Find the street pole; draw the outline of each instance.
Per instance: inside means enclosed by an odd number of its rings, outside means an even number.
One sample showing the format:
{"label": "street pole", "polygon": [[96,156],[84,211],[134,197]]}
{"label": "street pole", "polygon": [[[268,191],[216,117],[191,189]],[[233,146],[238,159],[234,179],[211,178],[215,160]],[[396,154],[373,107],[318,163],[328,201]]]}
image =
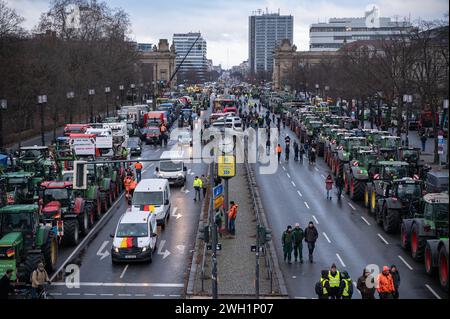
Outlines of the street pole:
{"label": "street pole", "polygon": [[7,110],[7,101],[6,99],[2,99],[1,101],[0,99],[0,150],[3,146],[3,135],[4,137],[3,130],[3,118],[2,116],[3,110]]}
{"label": "street pole", "polygon": [[255,277],[256,277],[255,284],[256,299],[259,299],[259,272],[260,274],[259,267],[259,241],[260,243],[259,236],[259,224],[257,224],[256,229],[256,258]]}
{"label": "street pole", "polygon": [[89,93],[88,91],[89,96],[90,112],[90,120],[87,121],[87,123],[90,123],[90,121],[95,122],[94,120],[93,109],[93,95],[95,95],[95,90],[93,89],[89,89]]}
{"label": "street pole", "polygon": [[68,98],[69,114],[69,122],[72,123],[73,123],[73,105],[72,100],[73,102],[74,96],[75,96],[73,91],[66,93],[67,100]]}
{"label": "street pole", "polygon": [[109,87],[105,87],[105,91],[106,107],[106,117],[109,117],[109,106],[108,104],[109,100],[108,102],[109,93],[111,92],[111,88]]}
{"label": "street pole", "polygon": [[131,84],[130,87],[131,87],[132,99],[132,106],[134,106],[134,92],[135,84]]}
{"label": "street pole", "polygon": [[40,112],[41,138],[41,142],[42,146],[45,146],[45,142],[44,125],[44,110],[45,104],[47,101],[47,96],[45,95],[42,95],[38,96],[38,104],[40,107]]}
{"label": "street pole", "polygon": [[211,189],[210,196],[210,224],[212,228],[212,272],[211,276],[212,288],[212,299],[218,299],[217,276],[217,257],[216,253],[217,245],[217,226],[214,219],[214,198],[212,190],[214,186],[214,172],[215,160],[210,165],[210,185]]}
{"label": "street pole", "polygon": [[121,106],[123,106],[123,102],[125,101],[123,101],[124,95],[124,87],[125,86],[121,85],[120,84],[119,89],[121,93]]}

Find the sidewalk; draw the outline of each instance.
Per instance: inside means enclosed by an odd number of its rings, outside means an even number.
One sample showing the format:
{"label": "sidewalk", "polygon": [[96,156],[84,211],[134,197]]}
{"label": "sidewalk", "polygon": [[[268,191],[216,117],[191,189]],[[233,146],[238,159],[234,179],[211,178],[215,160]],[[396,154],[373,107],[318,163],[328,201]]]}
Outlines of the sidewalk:
{"label": "sidewalk", "polygon": [[[236,223],[236,237],[227,236],[217,239],[222,246],[222,250],[217,252],[218,286],[218,293],[219,297],[230,298],[236,297],[245,298],[255,298],[255,275],[256,257],[254,252],[251,252],[251,246],[256,244],[256,219],[252,204],[251,195],[247,185],[245,165],[241,164],[237,164],[237,175],[229,181],[229,198],[238,204],[238,211]],[[195,278],[193,293],[190,297],[195,298],[201,296],[211,296],[211,252],[208,250],[205,266],[205,273],[207,278],[204,282],[204,291],[201,290],[202,286],[201,273],[201,262],[203,250],[203,241],[197,251],[199,255]],[[271,295],[270,286],[263,256],[260,256],[260,293],[261,297]],[[276,285],[276,280],[273,280],[273,288],[275,295],[280,291]]]}

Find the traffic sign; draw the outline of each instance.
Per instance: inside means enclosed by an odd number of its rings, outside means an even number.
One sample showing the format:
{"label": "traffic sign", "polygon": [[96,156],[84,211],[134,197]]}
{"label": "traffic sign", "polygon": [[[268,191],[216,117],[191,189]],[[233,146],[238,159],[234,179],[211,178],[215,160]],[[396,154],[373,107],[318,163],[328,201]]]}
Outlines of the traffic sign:
{"label": "traffic sign", "polygon": [[220,208],[220,206],[221,208],[224,202],[224,197],[225,196],[221,195],[220,196],[214,199],[214,208],[215,210]]}
{"label": "traffic sign", "polygon": [[223,185],[221,184],[217,185],[219,186],[214,187],[213,191],[214,195],[214,199],[222,195],[223,193]]}
{"label": "traffic sign", "polygon": [[235,168],[235,157],[231,155],[221,155],[223,156],[218,156],[218,175],[219,177],[228,178],[234,177],[236,169]]}

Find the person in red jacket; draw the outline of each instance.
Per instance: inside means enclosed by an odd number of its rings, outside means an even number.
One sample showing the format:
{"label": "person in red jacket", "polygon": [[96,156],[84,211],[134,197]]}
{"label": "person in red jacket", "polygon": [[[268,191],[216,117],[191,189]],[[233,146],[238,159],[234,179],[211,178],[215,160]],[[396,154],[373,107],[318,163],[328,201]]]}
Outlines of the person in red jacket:
{"label": "person in red jacket", "polygon": [[237,211],[238,205],[233,201],[231,201],[230,204],[230,208],[228,212],[228,217],[229,229],[230,234],[235,235],[235,223],[237,215]]}
{"label": "person in red jacket", "polygon": [[383,272],[382,273],[378,275],[377,280],[378,286],[377,290],[381,299],[394,299],[394,295],[395,291],[393,278],[390,272],[390,268],[388,266],[384,266],[383,268]]}
{"label": "person in red jacket", "polygon": [[331,176],[332,175],[328,175],[328,177],[327,177],[325,182],[326,188],[327,199],[332,199],[330,191],[331,191],[333,184],[333,180]]}

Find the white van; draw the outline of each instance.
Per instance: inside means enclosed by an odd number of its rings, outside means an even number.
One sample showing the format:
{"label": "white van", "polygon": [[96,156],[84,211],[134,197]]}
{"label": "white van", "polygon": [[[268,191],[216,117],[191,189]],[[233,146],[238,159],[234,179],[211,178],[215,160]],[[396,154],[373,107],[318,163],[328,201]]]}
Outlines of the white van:
{"label": "white van", "polygon": [[[169,184],[184,186],[186,182],[186,173],[187,169],[185,165],[183,160],[184,156],[184,152],[172,151],[166,151],[161,154],[159,165],[155,170],[155,174],[157,178],[167,179],[169,182]],[[172,160],[166,160],[170,158]]]}
{"label": "white van", "polygon": [[157,225],[161,225],[164,230],[166,222],[170,217],[171,201],[171,196],[169,182],[167,179],[142,179],[134,190],[131,207],[131,212],[141,212],[149,211],[156,215]]}

